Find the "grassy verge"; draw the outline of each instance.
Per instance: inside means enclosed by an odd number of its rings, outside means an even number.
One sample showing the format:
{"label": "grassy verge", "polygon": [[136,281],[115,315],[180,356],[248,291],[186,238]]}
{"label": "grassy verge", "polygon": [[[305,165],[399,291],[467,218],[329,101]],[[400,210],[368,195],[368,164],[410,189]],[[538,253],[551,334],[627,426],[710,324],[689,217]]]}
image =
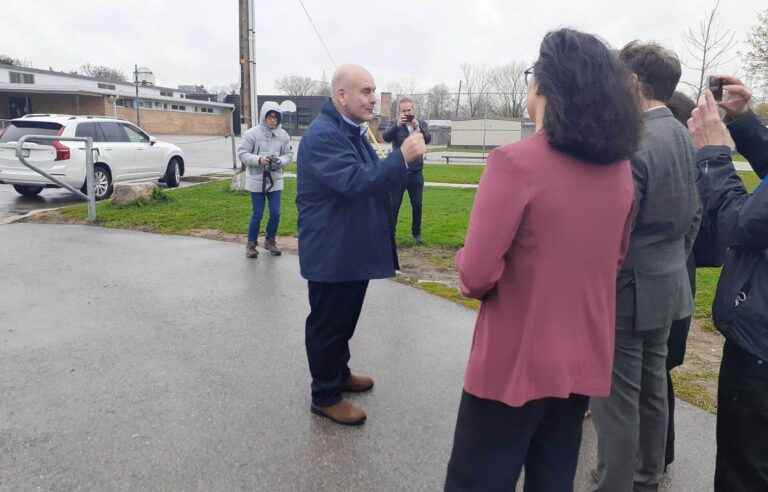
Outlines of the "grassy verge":
{"label": "grassy verge", "polygon": [[[478,184],[485,167],[484,165],[460,165],[454,164],[450,165],[440,164],[426,164],[423,170],[425,181],[429,182],[459,184]],[[296,173],[296,163],[291,163],[286,169],[289,172]]]}
{"label": "grassy verge", "polygon": [[717,407],[717,403],[715,398],[707,388],[707,382],[717,381],[717,371],[683,372],[678,370],[672,372],[672,378],[676,396],[681,399],[710,413],[716,413]]}

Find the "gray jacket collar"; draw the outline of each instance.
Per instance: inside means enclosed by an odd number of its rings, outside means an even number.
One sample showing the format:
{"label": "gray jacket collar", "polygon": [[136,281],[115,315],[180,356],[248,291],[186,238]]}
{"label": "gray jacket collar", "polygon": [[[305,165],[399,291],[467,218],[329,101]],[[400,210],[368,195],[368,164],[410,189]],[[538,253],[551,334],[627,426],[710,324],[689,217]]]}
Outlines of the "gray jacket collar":
{"label": "gray jacket collar", "polygon": [[671,111],[668,107],[660,107],[651,110],[644,113],[644,120],[649,121],[668,117],[672,118],[674,117]]}

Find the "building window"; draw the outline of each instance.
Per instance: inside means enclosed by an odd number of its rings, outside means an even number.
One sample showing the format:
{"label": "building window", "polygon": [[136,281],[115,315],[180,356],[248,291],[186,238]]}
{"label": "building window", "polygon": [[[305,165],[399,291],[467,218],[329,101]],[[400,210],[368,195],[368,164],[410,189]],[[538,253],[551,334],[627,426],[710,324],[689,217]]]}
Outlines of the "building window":
{"label": "building window", "polygon": [[10,83],[15,84],[34,84],[34,75],[30,74],[15,72],[9,72],[10,78]]}
{"label": "building window", "polygon": [[170,91],[161,89],[160,91],[160,95],[162,96],[169,97],[173,97],[173,91]]}
{"label": "building window", "polygon": [[116,90],[116,86],[112,84],[102,83],[97,83],[98,87],[102,89],[113,90],[113,91]]}
{"label": "building window", "polygon": [[198,108],[196,105],[194,108],[195,113],[196,112],[197,112],[201,110],[203,111],[206,109],[204,108]]}

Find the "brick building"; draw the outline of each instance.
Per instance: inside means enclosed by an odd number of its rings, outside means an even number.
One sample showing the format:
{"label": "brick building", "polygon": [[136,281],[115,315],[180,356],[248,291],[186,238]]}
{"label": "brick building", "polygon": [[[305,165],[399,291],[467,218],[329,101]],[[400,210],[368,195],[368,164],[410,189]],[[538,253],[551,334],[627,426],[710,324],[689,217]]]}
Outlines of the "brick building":
{"label": "brick building", "polygon": [[[133,83],[106,82],[87,77],[51,71],[0,64],[0,119],[10,119],[32,113],[46,113],[108,116],[121,118],[136,122],[136,89]],[[153,86],[139,87],[139,112],[142,127],[153,134],[226,135],[230,133],[233,105],[188,97],[184,90]]]}

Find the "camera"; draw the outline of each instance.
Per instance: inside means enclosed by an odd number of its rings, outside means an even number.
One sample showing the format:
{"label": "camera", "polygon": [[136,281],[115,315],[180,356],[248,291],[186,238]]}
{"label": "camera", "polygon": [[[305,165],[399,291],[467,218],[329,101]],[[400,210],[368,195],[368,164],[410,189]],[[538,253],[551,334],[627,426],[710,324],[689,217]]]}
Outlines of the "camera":
{"label": "camera", "polygon": [[414,115],[412,114],[408,115],[405,115],[404,117],[406,122],[412,122],[414,119]]}
{"label": "camera", "polygon": [[723,79],[719,77],[713,76],[709,76],[708,80],[708,84],[709,88],[713,95],[715,100],[719,102],[722,101],[723,93]]}
{"label": "camera", "polygon": [[280,159],[277,155],[272,155],[268,157],[269,162],[266,167],[266,170],[271,172],[275,171],[279,171],[281,169],[280,164]]}

